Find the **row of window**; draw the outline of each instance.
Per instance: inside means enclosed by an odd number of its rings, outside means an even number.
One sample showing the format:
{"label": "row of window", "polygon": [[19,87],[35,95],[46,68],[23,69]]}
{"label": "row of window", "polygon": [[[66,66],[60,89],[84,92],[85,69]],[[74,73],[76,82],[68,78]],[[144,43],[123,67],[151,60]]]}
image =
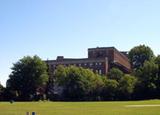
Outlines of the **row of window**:
{"label": "row of window", "polygon": [[[102,70],[100,69],[91,69],[90,67],[90,70],[101,75],[102,75]],[[50,71],[53,72],[55,71],[53,70],[55,70],[57,65],[51,65],[50,67]],[[81,67],[81,64],[79,64],[79,67]],[[62,65],[65,66],[69,66],[67,65]],[[73,63],[72,65],[74,65]],[[101,64],[100,63],[100,65],[101,65]],[[75,64],[75,66],[76,66],[76,65]]]}
{"label": "row of window", "polygon": [[[82,63],[78,64],[60,64],[64,66],[68,66],[72,65],[81,67],[82,66],[88,66],[92,67],[93,65],[100,66],[103,64],[100,62],[99,63],[97,62],[95,63],[86,63],[80,64]],[[51,65],[51,68],[55,68],[57,65]]]}
{"label": "row of window", "polygon": [[[95,69],[97,70],[91,69],[90,70],[98,74],[102,75],[103,74],[101,69]],[[53,68],[50,72],[55,72]]]}
{"label": "row of window", "polygon": [[[100,69],[96,70],[95,69],[95,73],[99,73],[98,74],[102,75],[102,70]],[[92,69],[91,69],[92,71],[94,70]]]}

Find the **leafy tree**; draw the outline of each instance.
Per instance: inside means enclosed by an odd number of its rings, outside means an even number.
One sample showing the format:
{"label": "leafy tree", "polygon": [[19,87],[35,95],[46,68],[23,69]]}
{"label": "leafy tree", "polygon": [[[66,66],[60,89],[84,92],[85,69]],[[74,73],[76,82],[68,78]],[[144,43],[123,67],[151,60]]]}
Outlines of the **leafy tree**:
{"label": "leafy tree", "polygon": [[155,58],[155,62],[158,66],[159,70],[158,74],[160,78],[160,55]]}
{"label": "leafy tree", "polygon": [[41,92],[37,92],[37,88],[38,90],[39,88],[45,86],[48,80],[47,67],[45,63],[37,56],[29,57],[31,56],[27,56],[25,57],[24,57],[14,64],[12,68],[12,72],[9,76],[9,80],[7,82],[7,88],[13,91],[17,92],[17,96],[21,99],[19,100],[29,100],[33,99],[36,95],[36,94]]}
{"label": "leafy tree", "polygon": [[103,100],[114,100],[118,99],[117,95],[119,83],[115,80],[104,78],[103,77],[104,85],[103,89],[101,93],[101,98],[102,96]]}
{"label": "leafy tree", "polygon": [[94,86],[92,91],[93,92],[89,94],[88,97],[89,100],[99,100],[97,101],[101,100],[101,92],[102,92],[105,85],[103,79],[104,78],[106,78],[106,76],[101,76],[97,74],[94,75],[93,87]]}
{"label": "leafy tree", "polygon": [[67,73],[65,72],[67,72],[67,68],[63,67],[65,66],[60,65],[58,66],[57,67],[53,76],[54,77],[50,77],[48,85],[48,89],[47,94],[48,92],[48,98],[51,100],[59,100],[64,97],[62,97],[63,90],[62,86],[66,85],[65,84],[66,77]]}
{"label": "leafy tree", "polygon": [[56,82],[60,85],[64,85],[66,82],[68,72],[68,68],[63,67],[65,66],[59,65],[56,70],[54,75],[54,79],[56,79]]}
{"label": "leafy tree", "polygon": [[0,101],[4,100],[3,99],[4,88],[0,83]]}
{"label": "leafy tree", "polygon": [[141,70],[141,72],[138,77],[138,81],[139,81],[137,85],[138,85],[136,89],[137,89],[139,94],[135,94],[138,96],[140,96],[140,98],[156,98],[157,92],[157,82],[159,77],[158,76],[158,65],[156,64],[155,63],[152,59],[151,61],[146,61],[143,66]]}
{"label": "leafy tree", "polygon": [[[59,86],[63,88],[63,92],[62,95],[64,96],[65,100],[75,101],[80,100],[88,100],[92,98],[91,95],[95,97],[95,95],[99,92],[99,88],[103,83],[93,72],[88,69],[79,68],[74,66],[67,67],[63,68],[61,65],[60,67],[58,67],[55,73],[56,82],[57,82]],[[95,92],[96,90],[97,92],[97,93]]]}
{"label": "leafy tree", "polygon": [[117,68],[112,68],[108,74],[108,78],[111,79],[113,79],[119,81],[124,75],[124,73],[120,70]]}
{"label": "leafy tree", "polygon": [[155,59],[155,63],[159,65],[160,65],[160,55],[158,55]]}
{"label": "leafy tree", "polygon": [[0,92],[4,89],[3,85],[0,83]]}
{"label": "leafy tree", "polygon": [[160,55],[155,58],[155,62],[158,66],[158,76],[156,84],[157,88],[157,97],[160,98]]}
{"label": "leafy tree", "polygon": [[127,75],[123,75],[125,76],[121,78],[119,82],[119,91],[120,93],[119,98],[122,99],[131,99],[131,95],[134,91],[137,79],[135,77],[128,74],[125,74]]}
{"label": "leafy tree", "polygon": [[133,69],[136,70],[143,66],[144,62],[147,61],[151,60],[154,56],[153,52],[150,47],[144,45],[141,45],[137,46],[131,49],[129,53],[129,56],[131,63]]}
{"label": "leafy tree", "polygon": [[4,88],[3,95],[3,101],[6,101],[17,100],[18,96],[18,92],[15,90],[13,90],[9,88]]}

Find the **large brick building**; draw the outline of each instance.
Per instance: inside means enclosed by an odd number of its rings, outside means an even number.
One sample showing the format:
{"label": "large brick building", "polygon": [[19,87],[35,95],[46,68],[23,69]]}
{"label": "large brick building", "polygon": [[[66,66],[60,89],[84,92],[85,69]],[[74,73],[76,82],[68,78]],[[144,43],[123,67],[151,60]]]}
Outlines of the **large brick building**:
{"label": "large brick building", "polygon": [[62,56],[58,56],[56,60],[48,60],[44,61],[47,63],[49,69],[48,69],[50,76],[52,76],[58,65],[68,66],[73,65],[79,67],[88,68],[86,69],[91,69],[93,72],[101,74],[106,75],[108,72],[112,67],[116,67],[123,71],[123,72],[128,73],[131,71],[131,66],[128,59],[127,54],[126,52],[121,52],[116,49],[117,48],[111,47],[99,47],[95,48],[89,48],[88,51],[88,58],[75,59],[71,58],[65,58]]}

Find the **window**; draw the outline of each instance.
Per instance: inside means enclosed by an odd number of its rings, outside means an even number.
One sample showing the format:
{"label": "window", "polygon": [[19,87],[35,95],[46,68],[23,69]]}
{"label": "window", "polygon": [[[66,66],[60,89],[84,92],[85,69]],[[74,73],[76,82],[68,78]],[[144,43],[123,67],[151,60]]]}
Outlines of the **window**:
{"label": "window", "polygon": [[103,65],[102,64],[100,61],[99,65]]}
{"label": "window", "polygon": [[101,75],[102,74],[102,70],[99,70],[99,74]]}
{"label": "window", "polygon": [[94,65],[92,64],[94,63],[90,63],[90,66]]}
{"label": "window", "polygon": [[51,68],[55,68],[57,66],[53,64],[52,63]]}

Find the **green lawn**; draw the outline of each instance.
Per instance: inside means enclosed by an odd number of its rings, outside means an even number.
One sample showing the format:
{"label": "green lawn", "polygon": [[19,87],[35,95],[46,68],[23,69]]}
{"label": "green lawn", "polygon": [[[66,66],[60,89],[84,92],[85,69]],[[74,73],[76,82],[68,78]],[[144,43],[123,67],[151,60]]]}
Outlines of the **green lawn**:
{"label": "green lawn", "polygon": [[[0,115],[26,115],[26,112],[29,111],[33,111],[37,112],[37,115],[160,115],[160,100],[150,100],[148,101],[133,101],[113,102],[16,102],[12,104],[11,104],[8,102],[0,102]],[[127,105],[138,105],[138,107],[129,106]],[[148,105],[146,106],[141,106],[143,105]],[[140,104],[140,108],[139,106]]]}

